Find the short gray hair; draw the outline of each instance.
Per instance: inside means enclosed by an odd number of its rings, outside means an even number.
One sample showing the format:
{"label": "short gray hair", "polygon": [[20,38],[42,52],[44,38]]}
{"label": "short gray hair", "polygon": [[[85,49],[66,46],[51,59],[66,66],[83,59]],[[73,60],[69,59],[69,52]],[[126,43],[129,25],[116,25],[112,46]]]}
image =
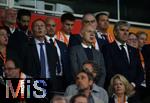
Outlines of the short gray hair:
{"label": "short gray hair", "polygon": [[121,20],[122,21],[118,21],[114,26],[114,27],[113,31],[118,31],[121,27],[122,26],[127,26],[129,29],[130,25],[127,21]]}

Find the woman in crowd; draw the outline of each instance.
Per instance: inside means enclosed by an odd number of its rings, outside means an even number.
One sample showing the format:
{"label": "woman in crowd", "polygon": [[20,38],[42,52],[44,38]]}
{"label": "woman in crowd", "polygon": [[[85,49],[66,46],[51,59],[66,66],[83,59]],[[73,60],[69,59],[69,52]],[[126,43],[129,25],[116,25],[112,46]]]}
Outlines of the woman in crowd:
{"label": "woman in crowd", "polygon": [[119,74],[116,74],[116,75],[112,77],[110,83],[109,92],[110,96],[109,103],[141,103],[138,99],[136,94],[134,90],[131,88],[133,88],[132,86],[125,77]]}

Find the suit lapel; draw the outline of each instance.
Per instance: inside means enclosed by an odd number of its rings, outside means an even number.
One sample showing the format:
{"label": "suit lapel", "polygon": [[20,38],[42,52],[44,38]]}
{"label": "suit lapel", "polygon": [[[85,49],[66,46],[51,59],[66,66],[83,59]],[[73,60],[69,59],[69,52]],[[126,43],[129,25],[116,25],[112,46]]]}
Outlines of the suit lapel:
{"label": "suit lapel", "polygon": [[[119,56],[117,57],[121,59],[121,57],[123,61],[124,59],[124,61],[127,65],[131,64],[126,60],[125,60],[121,52],[121,51],[116,42],[113,42],[113,48],[115,49],[112,49],[116,51],[114,51],[115,55]],[[128,53],[129,51],[129,49],[127,45]],[[130,54],[129,53],[129,58],[130,58]]]}
{"label": "suit lapel", "polygon": [[81,54],[78,55],[80,55],[80,59],[83,60],[88,60],[88,59],[85,52],[83,47],[82,46],[81,44],[79,50],[81,52],[77,52]]}
{"label": "suit lapel", "polygon": [[93,57],[93,61],[97,61],[97,53],[95,49],[92,49]]}
{"label": "suit lapel", "polygon": [[30,45],[32,51],[30,52],[34,54],[31,54],[33,58],[34,61],[32,61],[36,64],[34,65],[37,65],[37,67],[35,71],[38,71],[38,74],[40,74],[41,69],[39,56],[38,53],[36,45],[34,39],[33,39],[29,45]]}
{"label": "suit lapel", "polygon": [[52,46],[47,42],[45,42],[46,46],[46,50],[48,63],[50,74],[52,78],[55,76],[56,76],[56,63],[58,59],[57,51],[56,47]]}
{"label": "suit lapel", "polygon": [[135,56],[134,55],[130,47],[127,45],[128,52],[130,61],[130,65],[133,61],[133,59],[131,59]]}
{"label": "suit lapel", "polygon": [[59,41],[55,39],[57,44],[60,51],[61,55],[63,55],[63,47]]}

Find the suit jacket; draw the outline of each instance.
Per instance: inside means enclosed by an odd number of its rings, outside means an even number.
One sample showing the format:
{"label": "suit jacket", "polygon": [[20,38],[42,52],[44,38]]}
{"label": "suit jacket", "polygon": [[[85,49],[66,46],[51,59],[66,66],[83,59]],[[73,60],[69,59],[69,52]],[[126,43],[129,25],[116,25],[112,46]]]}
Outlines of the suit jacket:
{"label": "suit jacket", "polygon": [[71,84],[71,83],[73,80],[73,78],[71,74],[72,74],[71,70],[70,69],[70,62],[69,58],[70,60],[69,55],[69,50],[66,44],[56,39],[55,39],[57,43],[61,53],[61,61],[64,75],[65,80],[63,81],[65,81],[67,85]]}
{"label": "suit jacket", "polygon": [[128,54],[129,52],[130,63],[127,63],[123,57],[120,49],[115,41],[112,43],[104,46],[102,50],[103,50],[104,58],[105,58],[106,68],[107,73],[105,74],[107,75],[106,80],[106,86],[105,84],[106,88],[109,84],[111,77],[112,77],[116,74],[121,74],[125,76],[129,82],[134,82],[137,86],[140,85],[144,78],[142,66],[141,64],[138,50],[128,45],[127,44]]}
{"label": "suit jacket", "polygon": [[[67,46],[71,48],[73,46],[80,45],[82,41],[82,39],[80,35],[80,34],[76,35],[71,35],[69,41],[69,45]],[[97,34],[96,33],[96,38],[98,45],[101,51],[103,45],[107,44],[109,43],[105,40],[98,38]]]}
{"label": "suit jacket", "polygon": [[96,39],[99,47],[102,51],[102,46],[109,44],[108,40],[103,40],[105,39],[98,38],[98,34],[96,32],[95,36],[96,34]]}
{"label": "suit jacket", "polygon": [[13,33],[11,33],[9,27],[5,26],[6,29],[8,33],[8,40],[9,38],[7,48],[14,50],[19,56],[20,58],[21,56],[22,55],[20,51],[23,45],[28,42],[28,38],[24,32],[17,28],[15,30]]}
{"label": "suit jacket", "polygon": [[146,75],[146,85],[150,90],[150,43],[149,45],[145,45],[142,49],[142,53],[144,58],[145,67]]}
{"label": "suit jacket", "polygon": [[53,83],[54,87],[53,85],[53,91],[55,95],[55,92],[64,92],[66,88],[70,83],[71,85],[71,83],[73,80],[73,78],[71,74],[70,66],[69,63],[70,65],[69,61],[69,57],[68,48],[66,44],[56,39],[55,40],[56,42],[60,51],[61,58],[62,68],[63,75],[61,76],[56,76],[56,78],[54,82]]}
{"label": "suit jacket", "polygon": [[[79,45],[72,47],[70,50],[70,54],[71,68],[73,72],[74,77],[78,72],[79,72],[81,67],[84,62],[84,61],[88,60],[88,59],[83,47],[81,46],[83,45]],[[93,56],[93,61],[98,65],[99,65],[98,71],[97,76],[98,74],[97,79],[98,81],[96,83],[97,85],[102,86],[103,86],[105,79],[106,74],[104,61],[103,56],[101,52],[96,50],[92,48]]]}
{"label": "suit jacket", "polygon": [[[40,77],[41,68],[40,61],[38,54],[37,48],[36,47],[35,40],[33,39],[30,41],[24,46],[23,47],[23,53],[22,57],[23,63],[23,70],[27,75],[31,75],[31,76],[36,78]],[[52,47],[54,46],[49,45],[49,43],[45,42],[46,48],[47,57],[49,69],[51,78],[55,78],[56,76],[56,65],[58,58],[57,51],[56,53],[56,48]]]}
{"label": "suit jacket", "polygon": [[74,35],[70,35],[70,37],[68,47],[71,48],[71,47],[76,45],[80,45],[82,41],[82,39],[80,35],[81,34],[78,34]]}

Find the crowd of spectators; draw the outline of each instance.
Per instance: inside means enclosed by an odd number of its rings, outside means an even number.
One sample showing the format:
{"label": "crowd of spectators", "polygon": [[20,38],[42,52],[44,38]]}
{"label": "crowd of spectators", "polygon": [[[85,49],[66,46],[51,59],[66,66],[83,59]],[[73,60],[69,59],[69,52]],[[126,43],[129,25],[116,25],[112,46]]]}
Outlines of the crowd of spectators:
{"label": "crowd of spectators", "polygon": [[[31,25],[31,30],[28,28],[31,20],[31,11],[22,9],[18,10],[11,8],[7,8],[4,13],[2,23],[0,27],[0,78],[0,98],[2,99],[1,103],[6,102],[6,97],[11,99],[10,103],[81,103],[150,103],[150,93],[148,92],[150,89],[150,45],[145,43],[148,37],[148,34],[142,31],[135,33],[130,31],[131,26],[127,21],[121,20],[115,23],[113,30],[114,40],[108,31],[109,25],[109,12],[103,11],[96,14],[88,13],[84,14],[81,20],[81,28],[80,33],[75,35],[71,33],[76,19],[72,13],[66,13],[62,14],[61,19],[62,26],[60,30],[56,32],[56,23],[54,19],[48,16],[45,20],[39,18],[33,21]],[[44,93],[39,93],[45,90],[40,89],[30,94],[31,96],[27,98],[28,91],[23,98],[20,88],[24,85],[26,90],[29,87],[22,84],[21,80],[27,80],[26,85],[28,85],[28,80],[45,80],[47,85],[45,97],[43,98]],[[12,90],[12,85],[17,88]],[[11,80],[11,83],[6,81]],[[8,90],[10,93],[5,92]]]}

